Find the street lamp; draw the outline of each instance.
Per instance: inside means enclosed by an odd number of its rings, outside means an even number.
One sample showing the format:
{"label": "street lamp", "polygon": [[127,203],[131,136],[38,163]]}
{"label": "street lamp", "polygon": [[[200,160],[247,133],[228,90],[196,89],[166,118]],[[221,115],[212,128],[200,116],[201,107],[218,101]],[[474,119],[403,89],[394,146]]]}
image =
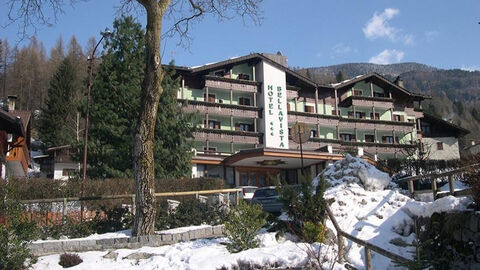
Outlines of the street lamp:
{"label": "street lamp", "polygon": [[[86,178],[87,158],[87,154],[89,119],[89,105],[90,101],[91,91],[93,80],[93,69],[95,54],[97,48],[105,37],[111,36],[111,32],[107,27],[102,34],[101,38],[98,42],[94,48],[91,54],[87,59],[88,63],[89,78],[87,88],[87,95],[86,114],[85,118],[84,141],[83,164],[83,176],[81,196],[83,198],[85,194]],[[83,222],[84,212],[84,202],[82,199],[81,204],[81,219]]]}

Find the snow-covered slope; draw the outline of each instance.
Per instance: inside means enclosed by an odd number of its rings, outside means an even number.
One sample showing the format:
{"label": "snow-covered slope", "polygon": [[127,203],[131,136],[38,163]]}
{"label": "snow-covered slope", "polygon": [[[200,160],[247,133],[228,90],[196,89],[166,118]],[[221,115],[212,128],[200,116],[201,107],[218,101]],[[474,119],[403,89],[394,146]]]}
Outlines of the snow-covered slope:
{"label": "snow-covered slope", "polygon": [[[332,186],[325,191],[325,198],[333,202],[330,206],[341,229],[352,235],[407,258],[411,258],[415,248],[409,246],[415,238],[413,227],[415,216],[429,216],[435,212],[458,210],[464,210],[471,200],[467,198],[456,198],[451,196],[440,199],[430,203],[418,202],[405,195],[398,189],[382,189],[388,185],[385,175],[374,167],[360,159],[351,156],[337,162],[324,171],[324,177]],[[351,264],[360,269],[364,269],[364,249],[351,241],[347,241],[346,250],[346,257]],[[387,258],[372,251],[373,269],[394,269],[394,264]],[[367,181],[361,179],[355,170],[367,172]],[[329,220],[326,225],[333,230],[335,230],[333,225]],[[376,190],[371,191],[365,189]]]}

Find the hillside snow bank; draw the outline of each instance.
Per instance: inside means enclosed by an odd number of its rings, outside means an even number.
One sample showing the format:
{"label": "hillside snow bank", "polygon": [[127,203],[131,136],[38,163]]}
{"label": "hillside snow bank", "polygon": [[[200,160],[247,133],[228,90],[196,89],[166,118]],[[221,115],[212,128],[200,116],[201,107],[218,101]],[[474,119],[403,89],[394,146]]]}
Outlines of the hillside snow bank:
{"label": "hillside snow bank", "polygon": [[[368,163],[358,158],[347,156],[346,158],[333,164],[323,172],[324,179],[332,186],[325,191],[325,198],[331,202],[330,207],[340,227],[348,233],[406,258],[412,258],[415,249],[410,245],[416,237],[414,233],[414,217],[419,216],[430,216],[436,212],[464,210],[471,201],[469,198],[457,198],[450,196],[428,203],[415,201],[402,193],[401,189],[385,189],[391,181],[386,173],[380,171]],[[346,260],[358,269],[364,269],[364,248],[350,241],[346,241]],[[373,262],[373,269],[396,269],[395,264],[387,258],[373,252],[372,256]],[[326,225],[335,232],[333,224],[328,220]],[[320,175],[313,182],[318,183]]]}

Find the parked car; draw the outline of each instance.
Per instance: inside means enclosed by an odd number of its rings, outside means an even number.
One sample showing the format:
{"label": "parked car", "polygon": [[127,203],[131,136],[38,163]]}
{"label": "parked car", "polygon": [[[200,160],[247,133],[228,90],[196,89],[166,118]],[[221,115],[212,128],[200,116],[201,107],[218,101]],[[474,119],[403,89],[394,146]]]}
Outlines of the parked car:
{"label": "parked car", "polygon": [[243,189],[242,190],[242,197],[245,201],[250,202],[254,195],[254,192],[259,188],[255,186],[240,186],[239,188]]}
{"label": "parked car", "polygon": [[262,188],[258,188],[255,192],[251,202],[255,204],[259,204],[261,205],[263,210],[270,213],[279,213],[282,211],[283,205],[280,200],[278,192],[275,187],[264,187]]}

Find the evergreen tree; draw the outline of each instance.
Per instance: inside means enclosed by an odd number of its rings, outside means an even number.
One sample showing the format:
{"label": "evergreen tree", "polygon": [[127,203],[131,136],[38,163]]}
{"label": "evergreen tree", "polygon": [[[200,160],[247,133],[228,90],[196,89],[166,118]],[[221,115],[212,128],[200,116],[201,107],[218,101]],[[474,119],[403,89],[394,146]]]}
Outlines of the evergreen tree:
{"label": "evergreen tree", "polygon": [[[106,39],[105,46],[106,52],[103,57],[96,76],[92,91],[92,104],[90,108],[90,121],[88,162],[90,166],[88,174],[92,177],[133,177],[133,171],[133,148],[135,119],[138,117],[140,104],[140,89],[143,78],[145,50],[145,44],[144,33],[140,25],[131,17],[122,17],[114,21],[112,35]],[[176,93],[179,86],[179,80],[175,79],[174,70],[169,70],[164,76],[162,84],[165,90],[161,95],[155,133],[155,149],[156,177],[181,177],[187,175],[191,169],[191,144],[187,142],[187,138],[192,137],[191,116],[183,114],[176,98]]]}
{"label": "evergreen tree", "polygon": [[342,70],[341,70],[337,73],[336,78],[337,83],[339,83],[347,79],[346,78],[346,77]]}
{"label": "evergreen tree", "polygon": [[[193,128],[194,116],[190,114],[184,114],[176,99],[176,93],[180,86],[179,82],[179,78],[174,79],[175,71],[171,68],[166,68],[162,84],[164,91],[160,97],[155,134],[156,139],[155,144],[155,163],[156,175],[159,177],[170,177],[175,178],[187,176],[191,171],[191,160],[192,154],[191,150],[193,146],[192,141],[187,141],[188,138],[193,138]],[[169,64],[173,65],[173,62]]]}
{"label": "evergreen tree", "polygon": [[139,23],[135,22],[132,17],[122,17],[114,21],[112,34],[105,41],[104,47],[106,51],[99,66],[92,89],[91,96],[89,139],[88,163],[90,167],[88,172],[91,177],[131,177],[133,173],[132,166],[133,132],[138,113],[140,89],[143,78],[145,47],[144,31]]}
{"label": "evergreen tree", "polygon": [[76,134],[75,128],[76,110],[78,101],[74,98],[80,86],[79,79],[75,76],[76,72],[68,56],[62,62],[54,75],[50,81],[50,86],[48,89],[48,95],[40,116],[39,133],[40,138],[48,146],[55,146],[71,144],[75,141]]}

